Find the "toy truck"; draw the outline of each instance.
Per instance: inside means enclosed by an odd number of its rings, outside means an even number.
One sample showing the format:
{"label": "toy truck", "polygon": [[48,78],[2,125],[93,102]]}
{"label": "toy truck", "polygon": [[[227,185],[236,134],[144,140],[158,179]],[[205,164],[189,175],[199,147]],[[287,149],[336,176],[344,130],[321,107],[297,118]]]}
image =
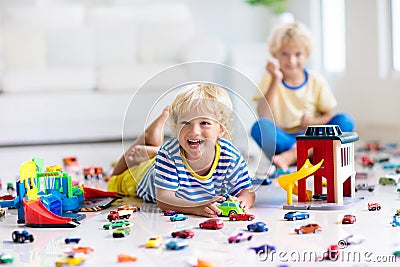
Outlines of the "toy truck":
{"label": "toy truck", "polygon": [[34,238],[32,234],[28,233],[29,232],[25,230],[19,231],[20,230],[15,230],[12,234],[12,236],[13,242],[18,243],[23,243],[27,240],[30,240],[28,241],[33,242],[34,240]]}
{"label": "toy truck", "polygon": [[107,217],[108,220],[110,221],[124,219],[129,219],[132,214],[133,211],[131,210],[111,210]]}
{"label": "toy truck", "polygon": [[378,210],[378,212],[381,208],[380,204],[378,203],[368,203],[368,209],[369,211],[373,211]]}

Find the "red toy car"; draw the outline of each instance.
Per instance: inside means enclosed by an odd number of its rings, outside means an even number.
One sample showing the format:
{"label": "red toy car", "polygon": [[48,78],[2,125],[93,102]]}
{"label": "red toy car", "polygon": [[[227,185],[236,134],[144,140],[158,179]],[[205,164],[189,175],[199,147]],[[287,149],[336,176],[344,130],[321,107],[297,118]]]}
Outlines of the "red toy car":
{"label": "red toy car", "polygon": [[352,224],[356,222],[356,216],[348,214],[346,216],[345,214],[342,220],[342,224]]}
{"label": "red toy car", "polygon": [[229,220],[232,221],[251,221],[255,219],[255,216],[251,214],[230,214],[229,216]]}
{"label": "red toy car", "polygon": [[188,238],[192,238],[194,236],[194,232],[190,230],[183,230],[179,231],[176,231],[171,233],[171,236],[175,238],[176,237],[185,239]]}
{"label": "red toy car", "polygon": [[378,203],[368,203],[368,209],[369,211],[373,211],[378,210],[378,212],[381,208],[380,204]]}
{"label": "red toy car", "polygon": [[361,160],[362,166],[369,167],[370,167],[370,168],[374,166],[375,162],[374,160],[365,155],[363,156],[362,156]]}
{"label": "red toy car", "polygon": [[209,219],[199,224],[199,227],[202,229],[214,229],[212,230],[220,229],[224,227],[224,224],[222,220],[217,218],[212,218],[214,219]]}

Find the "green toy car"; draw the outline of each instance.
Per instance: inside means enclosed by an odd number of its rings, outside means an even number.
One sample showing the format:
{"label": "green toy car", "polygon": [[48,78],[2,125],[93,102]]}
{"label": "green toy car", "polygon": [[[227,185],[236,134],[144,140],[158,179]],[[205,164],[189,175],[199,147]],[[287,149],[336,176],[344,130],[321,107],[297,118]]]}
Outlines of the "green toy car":
{"label": "green toy car", "polygon": [[128,226],[130,225],[130,222],[123,220],[114,220],[116,221],[109,222],[103,225],[103,228],[107,230],[111,229],[111,228],[113,229],[121,227]]}
{"label": "green toy car", "polygon": [[11,255],[4,253],[0,253],[0,263],[12,263],[14,259]]}
{"label": "green toy car", "polygon": [[379,184],[386,185],[397,185],[397,180],[395,178],[391,177],[381,177],[379,180]]}
{"label": "green toy car", "polygon": [[120,227],[122,228],[118,228],[113,231],[113,238],[119,238],[124,237],[130,234],[130,229],[131,231],[130,227]]}
{"label": "green toy car", "polygon": [[223,216],[227,217],[232,214],[243,214],[245,213],[243,209],[240,207],[240,203],[235,201],[225,201],[218,206],[217,207],[222,211],[221,216]]}

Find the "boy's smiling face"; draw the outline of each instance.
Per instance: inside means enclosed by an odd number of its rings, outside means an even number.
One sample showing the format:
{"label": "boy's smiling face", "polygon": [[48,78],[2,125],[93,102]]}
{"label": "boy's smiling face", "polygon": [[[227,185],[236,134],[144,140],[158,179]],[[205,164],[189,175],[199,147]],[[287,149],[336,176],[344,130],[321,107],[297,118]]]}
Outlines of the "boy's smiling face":
{"label": "boy's smiling face", "polygon": [[275,55],[279,62],[281,70],[284,74],[286,76],[292,77],[303,73],[303,69],[305,66],[308,56],[307,52],[304,46],[298,41],[290,40],[283,43],[281,47]]}
{"label": "boy's smiling face", "polygon": [[215,151],[215,144],[218,138],[221,138],[224,134],[224,129],[217,121],[215,115],[206,111],[191,110],[191,111],[185,113],[178,116],[177,131],[178,140],[185,153],[186,158],[189,160],[199,160],[204,155],[209,155]]}

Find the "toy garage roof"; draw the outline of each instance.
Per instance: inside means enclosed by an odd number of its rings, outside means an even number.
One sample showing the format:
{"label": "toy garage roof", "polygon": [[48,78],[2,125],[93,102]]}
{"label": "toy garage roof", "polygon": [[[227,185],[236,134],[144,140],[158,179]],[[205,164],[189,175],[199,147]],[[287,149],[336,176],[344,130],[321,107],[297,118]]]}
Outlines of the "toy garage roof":
{"label": "toy garage roof", "polygon": [[298,140],[340,140],[342,144],[347,143],[351,143],[356,141],[360,139],[357,133],[353,132],[349,132],[343,133],[338,125],[316,125],[314,126],[309,126],[303,135],[300,135],[296,136],[297,141]]}

